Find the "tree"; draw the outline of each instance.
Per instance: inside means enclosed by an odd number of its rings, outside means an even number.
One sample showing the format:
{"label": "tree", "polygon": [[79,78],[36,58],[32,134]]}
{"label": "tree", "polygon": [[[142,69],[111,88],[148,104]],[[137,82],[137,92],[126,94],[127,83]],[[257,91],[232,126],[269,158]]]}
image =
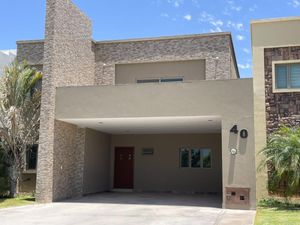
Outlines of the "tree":
{"label": "tree", "polygon": [[25,166],[25,159],[27,148],[38,142],[39,117],[40,113],[41,91],[36,88],[37,82],[42,79],[42,74],[30,66],[25,62],[19,63],[15,60],[9,67],[5,68],[0,88],[0,145],[4,152],[5,160],[9,167],[10,193],[10,197],[15,197],[17,193],[17,189],[20,176]]}
{"label": "tree", "polygon": [[276,193],[280,187],[283,187],[283,194],[286,198],[290,197],[294,195],[299,191],[300,185],[300,127],[293,127],[281,126],[277,131],[269,135],[266,147],[259,153],[265,156],[259,167],[261,169],[267,166],[269,173],[268,188],[270,192]]}

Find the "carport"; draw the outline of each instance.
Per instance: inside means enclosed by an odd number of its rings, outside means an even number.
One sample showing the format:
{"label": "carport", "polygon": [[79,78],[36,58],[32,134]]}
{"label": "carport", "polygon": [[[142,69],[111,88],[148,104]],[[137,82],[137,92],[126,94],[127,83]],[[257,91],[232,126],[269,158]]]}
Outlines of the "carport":
{"label": "carport", "polygon": [[[61,164],[66,166],[67,170],[59,170],[66,175],[54,177],[54,187],[60,194],[53,198],[59,200],[70,194],[61,190],[76,190],[76,194],[90,194],[105,191],[123,191],[167,193],[190,193],[205,195],[221,195],[223,207],[248,209],[255,208],[255,160],[253,129],[253,113],[252,80],[229,80],[201,81],[189,83],[172,83],[160,84],[69,87],[58,88],[56,92],[55,119],[56,124],[54,141],[58,143],[55,157],[73,151],[76,158],[61,156]],[[73,167],[80,178],[76,179],[72,172]],[[62,176],[71,177],[70,182],[64,180]],[[75,160],[79,160],[80,164],[69,164]],[[61,145],[67,150],[58,151]],[[59,163],[55,168],[62,168]]]}
{"label": "carport", "polygon": [[85,142],[83,188],[83,194],[91,194],[106,191],[121,191],[192,194],[211,195],[215,195],[222,199],[222,162],[221,139],[221,118],[218,116],[193,116],[188,117],[159,117],[137,118],[111,118],[75,120],[64,120],[64,121],[87,129]]}

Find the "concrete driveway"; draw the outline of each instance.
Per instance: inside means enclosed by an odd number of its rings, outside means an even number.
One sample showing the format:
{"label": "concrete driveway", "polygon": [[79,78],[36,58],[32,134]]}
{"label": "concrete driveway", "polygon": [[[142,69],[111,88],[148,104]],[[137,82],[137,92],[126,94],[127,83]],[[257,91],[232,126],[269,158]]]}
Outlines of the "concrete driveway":
{"label": "concrete driveway", "polygon": [[255,211],[228,210],[220,208],[221,204],[220,199],[214,196],[188,195],[131,193],[102,193],[104,194],[93,195],[72,201],[47,204],[39,204],[28,206],[5,209],[0,210],[0,224],[5,225],[97,225],[178,225],[226,225],[249,225],[254,223]]}

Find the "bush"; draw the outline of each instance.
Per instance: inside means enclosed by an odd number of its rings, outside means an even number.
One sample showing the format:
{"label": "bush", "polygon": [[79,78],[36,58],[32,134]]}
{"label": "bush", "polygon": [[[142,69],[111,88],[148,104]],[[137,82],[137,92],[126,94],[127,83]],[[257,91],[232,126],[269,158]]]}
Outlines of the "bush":
{"label": "bush", "polygon": [[260,152],[265,158],[261,163],[259,167],[259,170],[267,167],[269,175],[268,184],[268,188],[271,193],[275,194],[280,193],[286,198],[292,197],[299,194],[300,186],[300,127],[292,127],[282,126],[275,132],[269,135],[267,142],[267,146]]}
{"label": "bush", "polygon": [[258,206],[265,208],[274,208],[288,210],[292,209],[296,210],[300,210],[300,203],[292,203],[271,198],[268,198],[260,200]]}
{"label": "bush", "polygon": [[8,195],[9,189],[9,183],[7,167],[4,161],[4,158],[3,153],[0,149],[0,197]]}

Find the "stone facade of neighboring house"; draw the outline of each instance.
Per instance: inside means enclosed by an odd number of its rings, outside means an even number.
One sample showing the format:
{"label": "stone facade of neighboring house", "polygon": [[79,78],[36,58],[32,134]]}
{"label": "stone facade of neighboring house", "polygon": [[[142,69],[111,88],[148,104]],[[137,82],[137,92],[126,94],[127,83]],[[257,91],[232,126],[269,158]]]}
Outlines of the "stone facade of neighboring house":
{"label": "stone facade of neighboring house", "polygon": [[267,128],[267,132],[270,133],[276,130],[280,124],[293,125],[299,125],[300,117],[300,92],[273,93],[273,78],[272,73],[274,73],[272,66],[273,61],[281,61],[300,60],[300,46],[292,46],[290,47],[268,48],[265,49],[265,79],[266,91],[265,89],[266,97],[266,114]]}

